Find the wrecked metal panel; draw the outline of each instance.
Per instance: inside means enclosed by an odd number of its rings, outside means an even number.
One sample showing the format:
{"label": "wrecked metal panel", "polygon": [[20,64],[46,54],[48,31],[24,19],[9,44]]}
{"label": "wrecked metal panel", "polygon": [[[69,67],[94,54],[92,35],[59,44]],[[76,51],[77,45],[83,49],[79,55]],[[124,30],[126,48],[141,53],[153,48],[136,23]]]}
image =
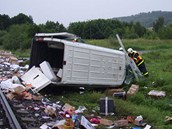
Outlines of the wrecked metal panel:
{"label": "wrecked metal panel", "polygon": [[21,78],[25,83],[30,84],[32,85],[33,89],[34,92],[38,92],[39,91],[51,83],[51,82],[38,68],[34,67],[31,68],[31,69],[22,76],[21,77]]}

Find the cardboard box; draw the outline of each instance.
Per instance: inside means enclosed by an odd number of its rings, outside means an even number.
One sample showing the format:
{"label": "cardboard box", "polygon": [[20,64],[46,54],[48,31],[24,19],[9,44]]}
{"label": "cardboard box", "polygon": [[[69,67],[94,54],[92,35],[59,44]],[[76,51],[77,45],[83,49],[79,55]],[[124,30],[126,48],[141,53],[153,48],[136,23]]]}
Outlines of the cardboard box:
{"label": "cardboard box", "polygon": [[139,85],[132,84],[128,91],[127,90],[127,95],[133,95],[137,93],[139,89]]}

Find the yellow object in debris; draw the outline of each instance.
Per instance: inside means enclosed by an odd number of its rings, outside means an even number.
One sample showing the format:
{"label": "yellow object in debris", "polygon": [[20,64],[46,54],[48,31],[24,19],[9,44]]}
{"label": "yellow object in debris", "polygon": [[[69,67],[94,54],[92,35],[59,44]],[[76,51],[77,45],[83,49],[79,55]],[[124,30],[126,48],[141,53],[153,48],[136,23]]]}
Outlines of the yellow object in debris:
{"label": "yellow object in debris", "polygon": [[64,124],[64,129],[73,129],[74,125],[73,121],[71,120],[73,119],[71,119],[69,114],[66,114],[66,120]]}

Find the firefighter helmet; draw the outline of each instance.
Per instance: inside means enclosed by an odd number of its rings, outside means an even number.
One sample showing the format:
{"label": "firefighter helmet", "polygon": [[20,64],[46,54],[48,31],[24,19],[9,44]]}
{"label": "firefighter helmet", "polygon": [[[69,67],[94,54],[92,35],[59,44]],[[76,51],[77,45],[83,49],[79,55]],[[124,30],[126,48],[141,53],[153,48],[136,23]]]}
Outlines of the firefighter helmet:
{"label": "firefighter helmet", "polygon": [[128,53],[133,53],[133,49],[132,48],[128,48],[127,52],[128,50]]}
{"label": "firefighter helmet", "polygon": [[120,46],[119,51],[123,51],[123,48],[121,47]]}

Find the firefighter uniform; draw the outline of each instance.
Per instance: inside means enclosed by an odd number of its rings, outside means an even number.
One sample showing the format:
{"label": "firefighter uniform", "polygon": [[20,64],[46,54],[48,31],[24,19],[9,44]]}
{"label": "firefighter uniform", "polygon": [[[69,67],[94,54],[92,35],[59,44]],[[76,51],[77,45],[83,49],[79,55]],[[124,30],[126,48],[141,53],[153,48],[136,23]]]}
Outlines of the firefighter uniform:
{"label": "firefighter uniform", "polygon": [[132,58],[141,72],[142,72],[143,75],[147,77],[148,76],[148,72],[145,65],[144,60],[137,51],[135,51],[130,48],[128,50],[128,56]]}

